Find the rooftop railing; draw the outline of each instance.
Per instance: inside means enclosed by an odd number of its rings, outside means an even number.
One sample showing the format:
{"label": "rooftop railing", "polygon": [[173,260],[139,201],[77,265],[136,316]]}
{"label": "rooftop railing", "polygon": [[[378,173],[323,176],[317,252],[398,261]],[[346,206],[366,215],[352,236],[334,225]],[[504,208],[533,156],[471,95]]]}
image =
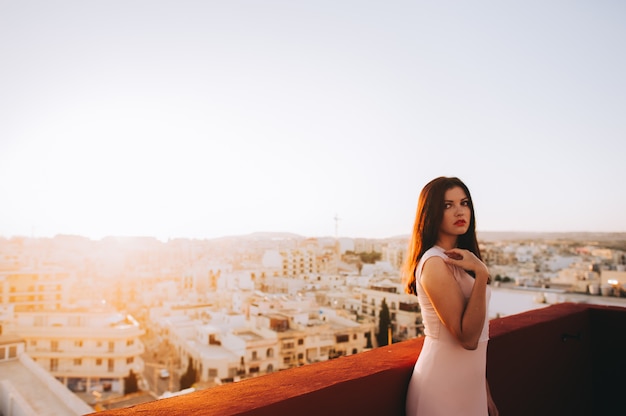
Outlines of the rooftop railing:
{"label": "rooftop railing", "polygon": [[[626,388],[626,308],[568,303],[563,303],[491,321],[487,373],[493,397],[502,416],[521,415],[602,415],[625,414],[626,404],[622,398]],[[422,348],[424,338],[417,338],[366,352],[308,365],[188,394],[138,405],[133,407],[99,412],[98,416],[124,416],[138,414],[177,416],[202,415],[244,415],[248,416],[307,415],[404,415],[406,389],[416,360]]]}

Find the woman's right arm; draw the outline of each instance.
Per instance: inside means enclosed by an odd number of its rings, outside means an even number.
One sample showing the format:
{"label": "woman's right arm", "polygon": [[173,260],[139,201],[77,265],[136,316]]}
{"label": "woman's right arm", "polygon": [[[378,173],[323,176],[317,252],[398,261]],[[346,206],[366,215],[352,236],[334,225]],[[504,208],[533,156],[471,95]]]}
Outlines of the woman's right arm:
{"label": "woman's right arm", "polygon": [[[425,262],[421,274],[421,283],[439,317],[443,323],[457,339],[464,348],[471,350],[476,349],[482,332],[487,309],[486,287],[489,276],[488,269],[474,254],[466,250],[454,249],[446,253],[455,257],[445,260],[440,257],[432,257]],[[465,298],[448,264],[454,264],[466,270],[473,270],[476,276],[472,291],[466,303]]]}

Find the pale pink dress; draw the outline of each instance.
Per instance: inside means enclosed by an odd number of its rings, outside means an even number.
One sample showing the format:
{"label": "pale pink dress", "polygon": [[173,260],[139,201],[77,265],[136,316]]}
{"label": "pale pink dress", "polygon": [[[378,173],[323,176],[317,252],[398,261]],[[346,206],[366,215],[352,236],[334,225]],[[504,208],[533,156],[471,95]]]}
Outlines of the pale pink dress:
{"label": "pale pink dress", "polygon": [[[486,386],[486,355],[489,336],[489,324],[487,311],[477,350],[465,350],[439,319],[429,299],[421,285],[421,273],[424,263],[433,256],[446,257],[442,248],[435,246],[424,254],[416,269],[416,289],[426,335],[423,348],[416,363],[408,388],[406,406],[406,416],[430,416],[439,415],[446,416],[461,415],[472,416],[477,415],[488,416]],[[467,301],[470,295],[475,280],[460,267],[450,266],[453,270],[454,276]],[[490,290],[487,286],[487,305],[490,299]]]}

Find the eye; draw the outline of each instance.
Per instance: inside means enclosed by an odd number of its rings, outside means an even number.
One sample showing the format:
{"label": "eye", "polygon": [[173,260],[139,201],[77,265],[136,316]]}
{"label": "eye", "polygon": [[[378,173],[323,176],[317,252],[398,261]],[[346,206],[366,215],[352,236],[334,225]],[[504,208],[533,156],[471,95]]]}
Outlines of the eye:
{"label": "eye", "polygon": [[452,204],[448,202],[444,203],[444,208],[447,209],[451,208],[452,206]]}
{"label": "eye", "polygon": [[464,206],[468,206],[470,205],[469,200],[465,200],[461,202],[461,205]]}

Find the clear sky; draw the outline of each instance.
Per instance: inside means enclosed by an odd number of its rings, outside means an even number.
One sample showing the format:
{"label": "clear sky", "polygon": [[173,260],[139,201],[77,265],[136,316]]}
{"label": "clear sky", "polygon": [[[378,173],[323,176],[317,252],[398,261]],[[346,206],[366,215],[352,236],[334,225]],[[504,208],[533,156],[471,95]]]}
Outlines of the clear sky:
{"label": "clear sky", "polygon": [[261,231],[284,231],[310,236],[335,235],[335,215],[339,215],[339,236],[380,238],[410,233],[419,192],[425,183],[437,176],[459,176],[470,188],[476,206],[478,231],[626,231],[626,23],[625,1],[450,1],[238,0],[0,1],[0,236],[78,234],[97,239],[109,235],[207,238]]}

